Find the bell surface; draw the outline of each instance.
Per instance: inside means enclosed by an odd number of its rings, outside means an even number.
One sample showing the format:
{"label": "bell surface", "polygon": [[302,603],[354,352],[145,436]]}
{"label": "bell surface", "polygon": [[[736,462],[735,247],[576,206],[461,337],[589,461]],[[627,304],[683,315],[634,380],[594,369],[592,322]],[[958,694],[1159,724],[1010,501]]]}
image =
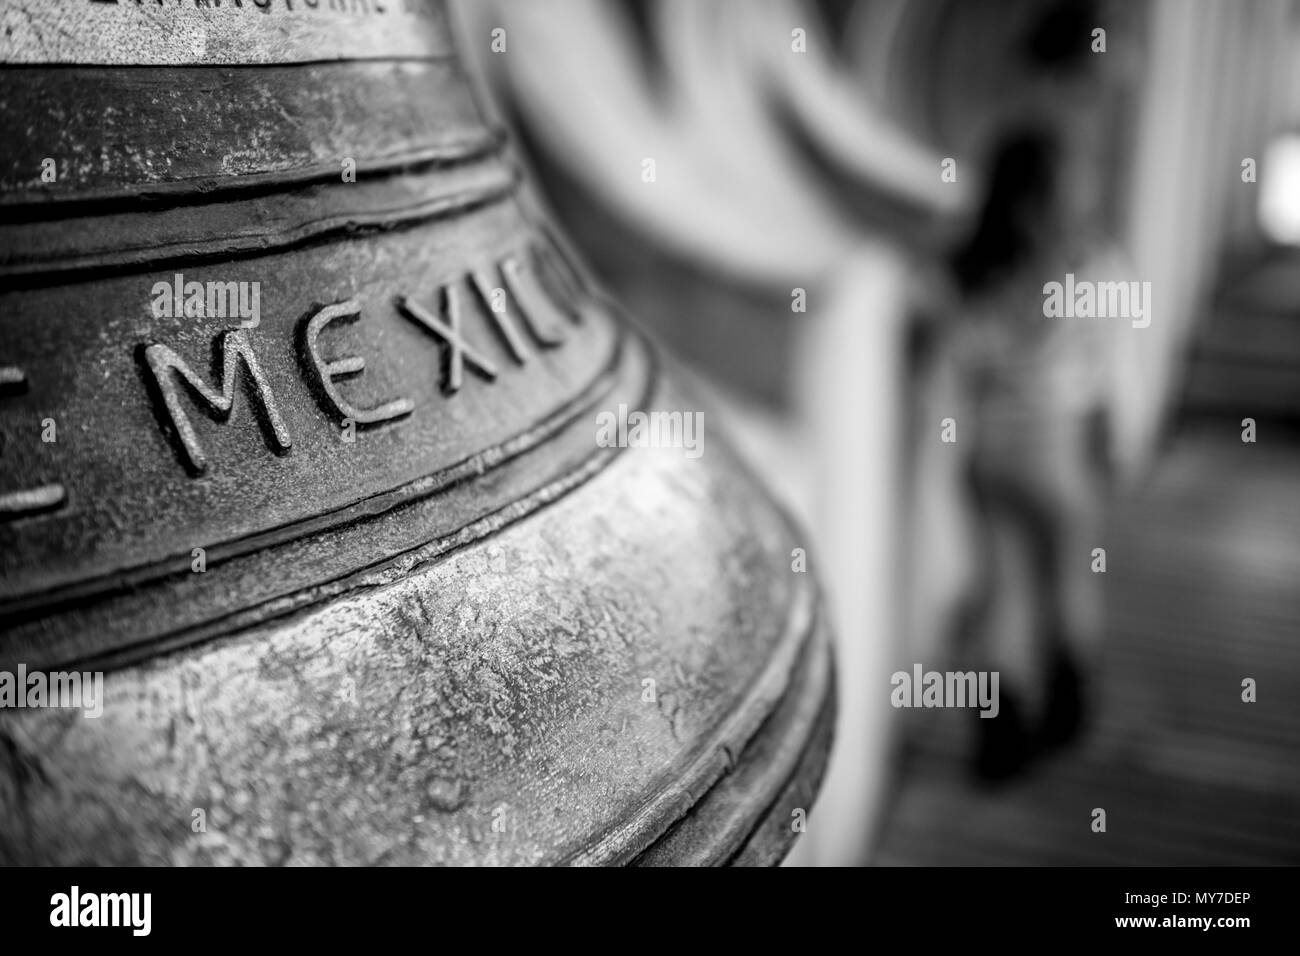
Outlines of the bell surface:
{"label": "bell surface", "polygon": [[802,565],[806,545],[636,327],[620,315],[548,221],[507,141],[477,103],[442,3],[252,0],[215,5],[15,2],[0,10],[0,125],[7,141],[0,176],[0,862],[8,864],[773,864],[802,829],[826,761],[834,713],[830,648],[815,581]]}

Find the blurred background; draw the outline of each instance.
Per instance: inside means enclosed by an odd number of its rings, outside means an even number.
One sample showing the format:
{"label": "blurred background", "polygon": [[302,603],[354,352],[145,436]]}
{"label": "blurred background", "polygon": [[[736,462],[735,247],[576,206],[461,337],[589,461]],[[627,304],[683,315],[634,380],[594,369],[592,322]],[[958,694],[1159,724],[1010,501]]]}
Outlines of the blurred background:
{"label": "blurred background", "polygon": [[[831,767],[791,864],[1294,864],[1300,862],[1300,46],[1300,3],[1293,0],[820,0],[474,0],[457,6],[465,53],[488,79],[492,110],[514,130],[551,210],[600,280],[682,364],[718,432],[742,450],[808,532],[808,565],[826,588],[837,634],[840,714]],[[1002,713],[993,721],[959,709],[892,708],[891,674],[926,669],[989,670],[1001,674]],[[1123,315],[1046,317],[1044,285],[1067,278],[1137,283]]]}

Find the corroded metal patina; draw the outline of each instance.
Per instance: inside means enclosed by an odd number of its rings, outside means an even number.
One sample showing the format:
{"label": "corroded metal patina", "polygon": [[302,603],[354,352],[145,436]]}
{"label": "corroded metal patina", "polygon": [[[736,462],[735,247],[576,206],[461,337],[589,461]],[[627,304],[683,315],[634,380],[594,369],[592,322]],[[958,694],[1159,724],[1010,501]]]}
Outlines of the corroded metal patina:
{"label": "corroded metal patina", "polygon": [[0,672],[105,672],[102,716],[60,706],[0,707],[0,861],[12,863],[770,863],[781,859],[823,768],[831,723],[830,661],[813,581],[791,568],[791,549],[806,546],[715,434],[697,458],[672,449],[610,448],[595,441],[597,415],[612,408],[693,409],[639,333],[617,315],[529,197],[501,133],[484,122],[457,61],[442,5],[398,2],[344,5],[250,1],[225,5],[21,3],[5,8],[0,123],[11,133],[0,180]]}

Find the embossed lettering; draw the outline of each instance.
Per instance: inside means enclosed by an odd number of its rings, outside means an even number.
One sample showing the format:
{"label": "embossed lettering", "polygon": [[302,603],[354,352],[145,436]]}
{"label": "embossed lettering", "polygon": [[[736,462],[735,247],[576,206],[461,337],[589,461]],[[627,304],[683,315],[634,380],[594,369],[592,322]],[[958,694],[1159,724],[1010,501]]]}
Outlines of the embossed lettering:
{"label": "embossed lettering", "polygon": [[[488,352],[466,340],[463,319],[466,294],[478,298],[515,364],[525,365],[530,351],[557,347],[566,341],[565,322],[579,322],[588,298],[586,279],[567,262],[562,251],[540,241],[500,260],[477,267],[462,278],[438,287],[436,309],[427,308],[407,295],[395,298],[398,311],[440,341],[444,364],[441,387],[449,395],[463,387],[466,365],[487,382],[495,381],[499,372]],[[245,328],[224,331],[214,345],[221,370],[219,382],[209,385],[170,348],[155,342],[143,348],[143,360],[163,401],[165,415],[174,430],[180,459],[192,474],[205,473],[208,462],[181,397],[184,383],[193,398],[218,421],[226,421],[233,411],[236,382],[242,362],[246,389],[271,450],[282,454],[290,449],[290,437]],[[415,403],[402,396],[366,409],[349,402],[340,380],[363,373],[367,361],[358,355],[327,358],[320,342],[324,332],[335,321],[355,322],[361,318],[360,300],[354,298],[319,308],[300,327],[300,361],[319,386],[313,389],[323,408],[344,426],[343,441],[352,443],[355,426],[384,423],[414,413]],[[178,307],[190,292],[179,274],[172,286],[160,282],[154,289],[155,300]],[[208,297],[225,312],[239,289],[234,283],[226,283]]]}
{"label": "embossed lettering", "polygon": [[207,460],[181,400],[178,378],[222,420],[228,419],[233,409],[238,363],[242,362],[246,375],[248,397],[260,405],[264,417],[263,426],[268,442],[277,453],[287,452],[291,446],[290,436],[280,416],[270,389],[247,334],[242,329],[223,332],[216,346],[222,365],[219,391],[209,386],[171,349],[160,344],[151,344],[144,351],[145,361],[163,398],[166,409],[181,443],[184,463],[195,473],[203,474],[207,467]]}
{"label": "embossed lettering", "polygon": [[527,351],[509,308],[501,311],[493,307],[493,295],[508,292],[508,299],[516,305],[513,314],[518,316],[536,343],[549,349],[564,343],[564,336],[556,324],[557,312],[543,294],[536,280],[522,271],[514,259],[507,259],[496,268],[506,287],[502,289],[495,287],[488,269],[479,269],[471,273],[470,281],[516,362],[521,365],[526,363]]}
{"label": "embossed lettering", "polygon": [[360,304],[354,299],[324,307],[309,320],[305,333],[305,344],[308,357],[319,378],[323,391],[342,420],[350,419],[359,424],[373,424],[398,418],[410,414],[414,408],[413,402],[405,398],[397,399],[370,409],[357,408],[344,398],[334,380],[347,376],[359,375],[365,368],[365,360],[360,356],[350,356],[333,360],[325,360],[320,352],[319,335],[331,322],[338,320],[357,320],[360,316]]}
{"label": "embossed lettering", "polygon": [[471,283],[506,344],[514,360],[521,365],[526,363],[526,351],[520,334],[509,314],[508,305],[502,312],[494,308],[494,296],[498,294],[504,299],[504,290],[495,287],[487,269],[479,269],[471,273]]}
{"label": "embossed lettering", "polygon": [[494,380],[497,374],[495,366],[484,356],[463,340],[460,330],[460,314],[459,291],[455,285],[448,284],[442,287],[440,293],[442,314],[446,316],[446,322],[435,316],[408,297],[399,297],[397,304],[399,309],[439,338],[448,346],[447,371],[444,381],[444,389],[449,392],[456,392],[462,386],[464,365],[467,360],[487,380]]}

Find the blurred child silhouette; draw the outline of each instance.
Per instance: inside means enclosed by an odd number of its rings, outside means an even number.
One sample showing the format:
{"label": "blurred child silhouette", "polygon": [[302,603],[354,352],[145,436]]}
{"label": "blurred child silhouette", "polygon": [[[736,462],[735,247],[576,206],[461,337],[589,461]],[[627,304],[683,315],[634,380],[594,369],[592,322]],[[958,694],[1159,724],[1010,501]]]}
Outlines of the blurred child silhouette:
{"label": "blurred child silhouette", "polygon": [[976,587],[956,621],[959,652],[980,668],[1001,671],[1000,716],[978,721],[975,769],[985,779],[1003,779],[1078,736],[1085,717],[1085,677],[1101,632],[1101,596],[1092,565],[1107,474],[1111,341],[1105,319],[1045,317],[1043,285],[1073,272],[1078,279],[1106,280],[1115,272],[1115,254],[1092,226],[1096,196],[1089,175],[1045,125],[1014,130],[1002,137],[994,150],[987,193],[975,228],[951,258],[960,302],[949,342],[963,381],[966,410],[961,441],[968,445],[964,482],[976,529]]}

